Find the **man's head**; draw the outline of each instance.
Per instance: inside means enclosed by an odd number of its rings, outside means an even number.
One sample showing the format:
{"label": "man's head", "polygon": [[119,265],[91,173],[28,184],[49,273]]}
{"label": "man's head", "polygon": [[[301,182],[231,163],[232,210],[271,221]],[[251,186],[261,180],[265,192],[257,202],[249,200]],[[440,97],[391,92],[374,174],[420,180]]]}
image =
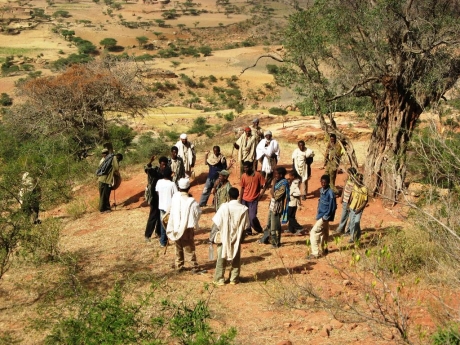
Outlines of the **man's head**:
{"label": "man's head", "polygon": [[167,167],[168,161],[167,157],[163,156],[162,155],[159,159],[159,165],[161,170],[163,170]]}
{"label": "man's head", "polygon": [[251,135],[251,129],[250,127],[246,127],[244,130],[245,133],[247,137],[250,137]]}
{"label": "man's head", "polygon": [[165,167],[162,171],[163,178],[166,179],[171,180],[172,178],[172,171],[169,167]]}
{"label": "man's head", "polygon": [[357,170],[353,167],[351,167],[347,169],[347,172],[349,176],[355,176],[357,172]]}
{"label": "man's head", "polygon": [[243,171],[247,174],[251,174],[253,169],[253,163],[248,161],[245,161],[243,164]]}
{"label": "man's head", "polygon": [[215,146],[214,145],[213,150],[214,155],[219,156],[220,154],[220,148],[219,146]]}
{"label": "man's head", "polygon": [[267,140],[271,140],[272,138],[272,132],[270,131],[265,131],[264,136]]}
{"label": "man's head", "polygon": [[283,167],[277,167],[274,171],[274,175],[273,175],[275,180],[277,181],[281,179],[285,178],[286,174],[286,169]]}
{"label": "man's head", "polygon": [[359,173],[357,173],[355,177],[356,177],[357,182],[359,185],[363,185],[363,182],[364,178],[363,174]]}
{"label": "man's head", "polygon": [[321,178],[321,187],[323,188],[327,188],[329,186],[330,182],[330,176],[326,174],[327,175],[322,175]]}
{"label": "man's head", "polygon": [[228,181],[229,173],[227,170],[223,170],[219,172],[219,181],[222,183],[226,183],[224,182]]}
{"label": "man's head", "polygon": [[103,156],[104,158],[109,152],[110,151],[106,148],[102,149],[101,153]]}
{"label": "man's head", "polygon": [[328,136],[330,136],[330,142],[333,144],[335,144],[337,140],[336,135],[337,134],[332,133]]}
{"label": "man's head", "polygon": [[239,196],[239,192],[237,188],[233,187],[231,189],[230,187],[228,194],[229,194],[229,198],[232,200],[237,200]]}
{"label": "man's head", "polygon": [[186,144],[187,142],[187,134],[183,133],[180,135],[180,139],[183,144]]}
{"label": "man's head", "polygon": [[301,141],[298,141],[298,147],[302,152],[305,148],[305,142],[303,140],[299,140]]}
{"label": "man's head", "polygon": [[190,182],[188,178],[181,178],[180,180],[179,178],[178,184],[179,190],[182,192],[188,192],[188,191],[190,188]]}
{"label": "man's head", "polygon": [[252,122],[253,122],[253,126],[256,127],[259,125],[259,119],[258,118],[254,118]]}
{"label": "man's head", "polygon": [[176,159],[178,155],[178,148],[175,146],[174,145],[171,149],[171,157],[174,159]]}
{"label": "man's head", "polygon": [[291,183],[296,179],[296,172],[293,170],[289,171],[286,177],[290,184]]}

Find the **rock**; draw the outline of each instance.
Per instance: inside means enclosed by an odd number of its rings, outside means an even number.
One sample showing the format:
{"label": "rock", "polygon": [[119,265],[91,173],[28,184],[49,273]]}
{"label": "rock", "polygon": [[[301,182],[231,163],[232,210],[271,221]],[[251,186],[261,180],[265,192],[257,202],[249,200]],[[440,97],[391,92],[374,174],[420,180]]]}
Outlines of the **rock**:
{"label": "rock", "polygon": [[343,323],[340,322],[340,321],[333,319],[331,322],[331,327],[334,329],[341,329],[343,327]]}
{"label": "rock", "polygon": [[351,281],[347,280],[345,280],[341,283],[345,286],[349,286],[352,285]]}
{"label": "rock", "polygon": [[323,329],[321,330],[319,334],[321,335],[319,336],[325,337],[329,337],[330,331],[326,328],[328,327],[323,327]]}
{"label": "rock", "polygon": [[292,345],[292,342],[288,340],[283,340],[281,341],[276,344],[277,345]]}
{"label": "rock", "polygon": [[293,325],[289,322],[285,323],[284,322],[284,327],[287,328],[291,327]]}
{"label": "rock", "polygon": [[352,330],[356,328],[357,328],[358,325],[355,323],[351,324],[348,325],[348,330]]}
{"label": "rock", "polygon": [[306,326],[308,327],[304,327],[304,331],[307,332],[312,332],[313,330],[314,329],[310,326]]}

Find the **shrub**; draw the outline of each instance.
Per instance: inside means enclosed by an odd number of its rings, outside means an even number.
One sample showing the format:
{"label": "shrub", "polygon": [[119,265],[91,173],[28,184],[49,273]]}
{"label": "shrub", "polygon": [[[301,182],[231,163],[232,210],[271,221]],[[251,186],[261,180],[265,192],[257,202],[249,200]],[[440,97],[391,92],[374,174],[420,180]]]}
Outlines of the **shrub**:
{"label": "shrub", "polygon": [[1,93],[0,98],[0,104],[3,106],[11,106],[13,103],[13,99],[6,93]]}
{"label": "shrub", "polygon": [[108,130],[109,137],[114,147],[118,150],[123,150],[130,146],[136,134],[133,129],[126,125],[118,126],[120,125],[110,125],[107,130]]}
{"label": "shrub", "polygon": [[234,116],[233,112],[230,112],[223,115],[223,116],[225,120],[229,121],[229,122],[234,120],[235,116]]}
{"label": "shrub", "polygon": [[280,115],[283,116],[289,113],[285,110],[281,108],[273,107],[268,110],[270,114],[276,115]]}
{"label": "shrub", "polygon": [[190,128],[189,133],[195,133],[200,135],[205,133],[211,126],[207,124],[206,118],[202,117],[197,117],[199,118],[194,119],[193,124],[194,125]]}
{"label": "shrub", "polygon": [[440,328],[434,333],[432,337],[432,341],[433,345],[460,345],[460,337],[459,326],[457,325],[451,325],[445,328]]}
{"label": "shrub", "polygon": [[271,64],[267,64],[266,67],[269,74],[273,74],[274,75],[278,74],[279,70],[279,67],[276,65]]}

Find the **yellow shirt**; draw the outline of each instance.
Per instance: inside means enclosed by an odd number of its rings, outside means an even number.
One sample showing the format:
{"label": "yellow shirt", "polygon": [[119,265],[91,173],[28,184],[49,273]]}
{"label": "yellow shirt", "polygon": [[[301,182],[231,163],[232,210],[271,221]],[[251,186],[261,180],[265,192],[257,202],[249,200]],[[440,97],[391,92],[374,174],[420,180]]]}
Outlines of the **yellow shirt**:
{"label": "yellow shirt", "polygon": [[351,194],[352,200],[350,204],[350,209],[354,210],[358,210],[360,209],[367,203],[368,199],[368,191],[366,187],[365,186],[359,187],[359,186],[355,184],[353,188],[352,195]]}

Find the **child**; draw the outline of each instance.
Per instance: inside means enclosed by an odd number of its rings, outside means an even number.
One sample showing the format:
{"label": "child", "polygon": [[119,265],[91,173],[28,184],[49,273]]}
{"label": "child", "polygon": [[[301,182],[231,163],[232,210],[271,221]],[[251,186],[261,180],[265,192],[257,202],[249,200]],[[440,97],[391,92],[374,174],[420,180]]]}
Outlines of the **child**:
{"label": "child", "polygon": [[290,185],[289,189],[290,191],[290,196],[288,208],[288,216],[287,214],[289,224],[288,228],[285,232],[294,234],[298,235],[302,235],[303,227],[296,221],[296,215],[297,207],[301,205],[301,194],[299,186],[300,182],[296,175],[296,171],[290,171],[288,174],[287,179]]}

